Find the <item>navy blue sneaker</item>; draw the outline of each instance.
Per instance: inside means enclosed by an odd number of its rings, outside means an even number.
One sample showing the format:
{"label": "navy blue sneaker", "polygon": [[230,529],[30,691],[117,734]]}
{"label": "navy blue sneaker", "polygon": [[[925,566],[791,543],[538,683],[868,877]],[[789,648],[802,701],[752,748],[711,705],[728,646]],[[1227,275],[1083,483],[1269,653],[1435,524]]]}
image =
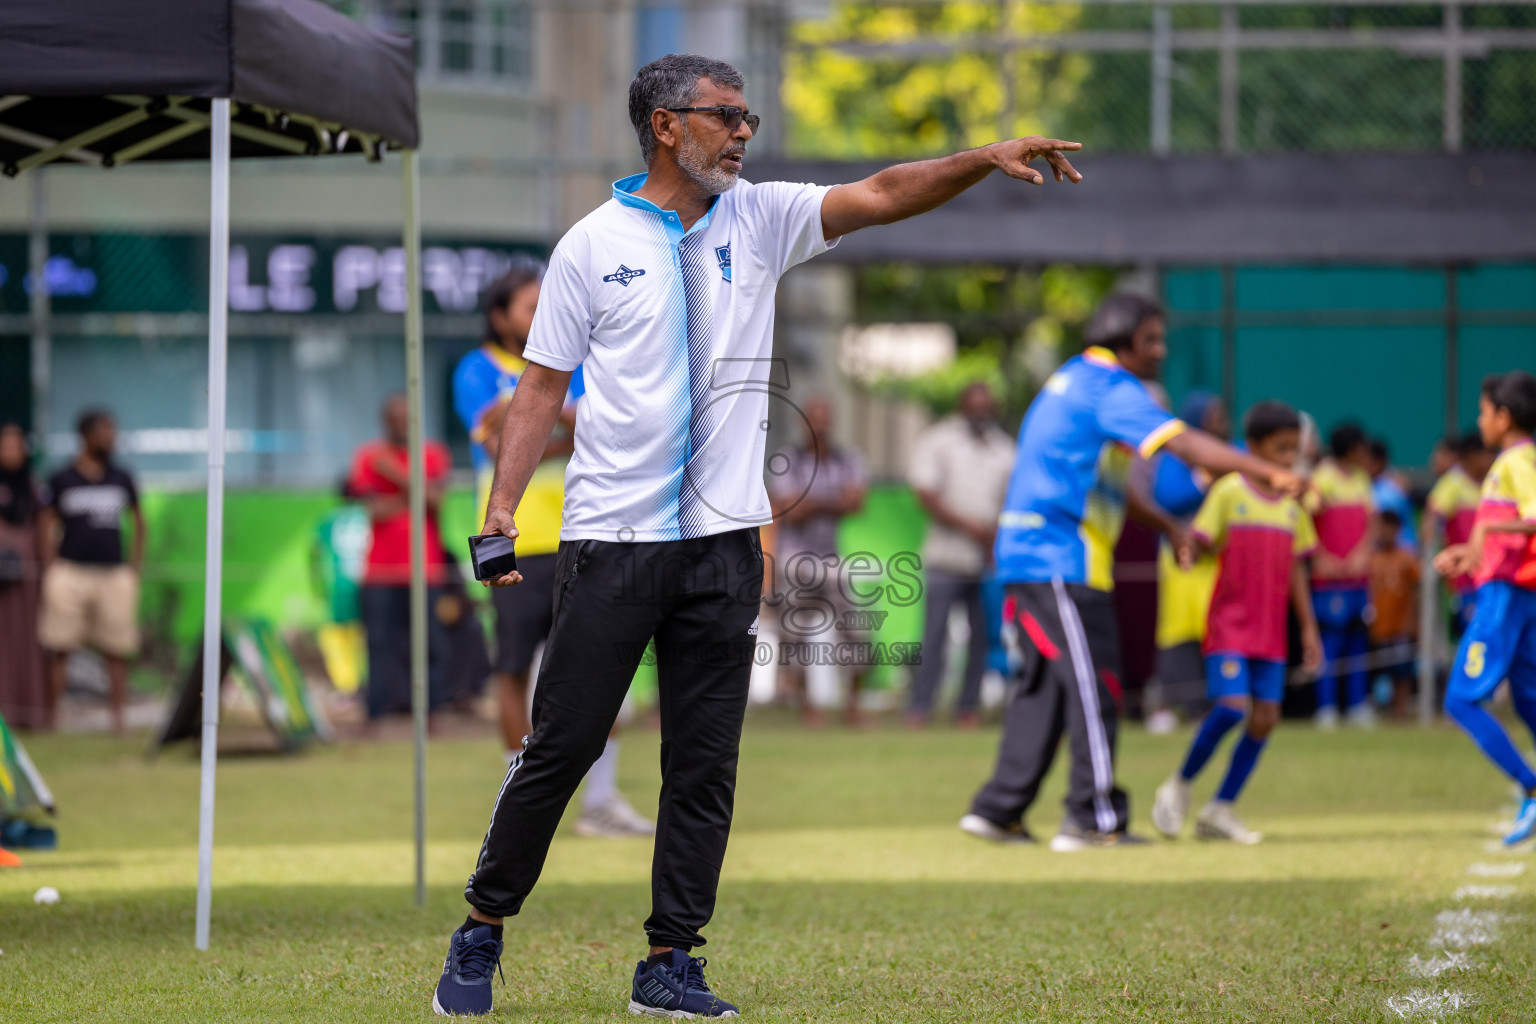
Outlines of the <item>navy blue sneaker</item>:
{"label": "navy blue sneaker", "polygon": [[457,931],[451,936],[449,950],[441,977],[434,994],[432,1005],[435,1014],[443,1016],[489,1014],[492,1009],[492,977],[500,972],[499,960],[504,944],[494,938],[490,925],[481,925],[468,932]]}
{"label": "navy blue sneaker", "polygon": [[739,1017],[738,1008],[723,1001],[712,993],[705,980],[703,970],[708,962],[703,958],[692,958],[684,951],[675,949],[670,952],[670,962],[650,967],[646,961],[639,962],[635,972],[629,1009],[631,1013],[656,1017],[686,1018],[703,1017]]}

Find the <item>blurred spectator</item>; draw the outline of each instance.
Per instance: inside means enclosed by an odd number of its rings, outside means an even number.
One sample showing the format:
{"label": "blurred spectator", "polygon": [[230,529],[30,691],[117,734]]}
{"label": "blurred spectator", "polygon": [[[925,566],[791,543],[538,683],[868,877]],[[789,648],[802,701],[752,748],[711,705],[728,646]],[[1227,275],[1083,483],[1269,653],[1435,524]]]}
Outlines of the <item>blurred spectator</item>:
{"label": "blurred spectator", "polygon": [[[1205,639],[1207,616],[1216,580],[1215,553],[1203,550],[1188,568],[1181,567],[1170,542],[1162,537],[1159,547],[1158,586],[1156,691],[1147,695],[1147,727],[1157,733],[1170,731],[1177,722],[1175,708],[1203,703],[1206,691],[1205,667],[1201,644]],[[1186,527],[1200,507],[1213,479],[1206,471],[1193,468],[1169,452],[1159,452],[1152,461],[1152,501]],[[1193,391],[1186,395],[1177,411],[1180,419],[1225,441],[1231,436],[1231,419],[1222,398],[1206,391]]]}
{"label": "blurred spectator", "polygon": [[[808,724],[819,725],[825,710],[838,704],[843,689],[835,659],[820,656],[832,653],[835,641],[856,642],[866,638],[848,619],[854,607],[849,600],[837,543],[838,526],[843,517],[860,511],[866,498],[867,480],[863,460],[857,453],[832,444],[834,414],[830,399],[816,395],[802,409],[807,429],[801,447],[782,450],[768,461],[770,498],[778,526],[777,571],[785,589],[785,606],[779,617],[784,642],[794,645],[781,679],[800,692],[802,715]],[[859,721],[858,702],[864,667],[854,665],[846,696],[845,719],[852,725]]]}
{"label": "blurred spectator", "polygon": [[1433,477],[1438,480],[1458,462],[1462,436],[1452,433],[1437,440],[1430,453],[1429,468]]}
{"label": "blurred spectator", "polygon": [[[573,373],[556,429],[546,443],[540,461],[518,503],[516,553],[523,584],[489,590],[495,613],[495,656],[493,676],[505,754],[509,765],[519,756],[532,729],[530,714],[531,677],[535,655],[552,632],[557,553],[561,534],[565,471],[573,448],[577,402],[584,393],[584,376],[579,366]],[[523,355],[540,296],[544,265],[532,260],[519,260],[489,287],[485,299],[484,343],[460,360],[453,377],[453,405],[469,434],[476,475],[477,525],[482,524],[498,457],[506,413],[527,363]],[[587,773],[581,812],[574,826],[578,836],[617,837],[654,834],[654,824],[634,810],[617,788],[620,725],[616,721],[602,752]]]}
{"label": "blurred spectator", "polygon": [[1300,457],[1295,468],[1298,473],[1310,476],[1322,459],[1321,435],[1315,419],[1305,410],[1297,410],[1301,422]]}
{"label": "blurred spectator", "polygon": [[1417,595],[1420,572],[1416,556],[1400,544],[1401,517],[1393,509],[1382,509],[1375,517],[1373,523],[1375,547],[1370,563],[1371,601],[1375,613],[1369,626],[1373,650],[1378,653],[1377,671],[1384,672],[1393,682],[1393,717],[1406,717],[1414,683],[1414,648],[1418,634]]}
{"label": "blurred spectator", "polygon": [[[562,431],[548,442],[541,463],[518,505],[516,554],[525,584],[489,591],[496,618],[493,675],[506,754],[510,763],[533,728],[529,719],[530,671],[536,650],[551,629],[556,552],[559,543],[564,470],[573,446],[574,396],[561,414]],[[470,437],[476,487],[476,527],[482,523],[493,477],[506,410],[527,363],[522,356],[540,295],[544,266],[531,260],[521,261],[491,284],[486,293],[483,343],[460,359],[453,376],[453,406]],[[579,369],[572,377],[572,392],[579,394],[581,376]]]}
{"label": "blurred spectator", "polygon": [[53,703],[49,694],[42,649],[38,642],[39,570],[39,497],[29,464],[29,454],[24,430],[15,423],[0,424],[0,651],[6,652],[0,658],[0,714],[10,726],[22,729],[44,729],[53,726]]}
{"label": "blurred spectator", "polygon": [[[1480,433],[1475,429],[1456,440],[1453,450],[1456,461],[1439,476],[1428,497],[1427,510],[1433,518],[1436,532],[1444,547],[1469,543],[1481,498],[1482,482],[1495,456],[1483,443]],[[1469,621],[1475,583],[1469,573],[1450,579],[1453,604],[1453,634],[1458,639]]]}
{"label": "blurred spectator", "polygon": [[1316,724],[1321,728],[1335,728],[1339,719],[1338,695],[1340,677],[1345,681],[1345,711],[1352,725],[1371,727],[1374,716],[1367,698],[1369,681],[1366,663],[1370,641],[1365,619],[1369,605],[1370,558],[1372,553],[1371,518],[1375,510],[1372,480],[1366,468],[1371,454],[1367,437],[1358,424],[1342,424],[1330,434],[1331,456],[1319,465],[1312,477],[1313,490],[1308,497],[1320,543],[1312,564],[1313,603],[1325,650],[1326,664],[1316,683]]}
{"label": "blurred spectator", "polygon": [[[116,439],[116,423],[108,412],[93,408],[82,413],[76,422],[81,447],[72,464],[52,475],[43,491],[40,532],[44,567],[38,638],[49,654],[51,695],[55,703],[64,692],[67,655],[88,646],[106,658],[113,730],[123,732],[128,662],[138,652],[140,641],[138,625],[139,577],[145,543],[145,527],[133,478],[112,462]],[[122,520],[126,512],[133,516],[133,547],[127,563],[123,557]]]}
{"label": "blurred spectator", "polygon": [[908,722],[915,726],[927,724],[944,674],[950,610],[958,602],[965,605],[970,634],[962,687],[955,706],[957,723],[970,728],[978,724],[982,675],[987,665],[989,635],[981,584],[991,565],[995,533],[1013,464],[1014,442],[996,423],[996,402],[987,383],[975,380],[962,391],[958,411],[933,424],[916,441],[908,477],[918,499],[931,518],[921,553],[925,577],[925,620],[921,661],[914,672]]}
{"label": "blurred spectator", "polygon": [[[383,438],[363,444],[355,454],[348,484],[348,492],[366,502],[373,533],[358,599],[367,638],[368,662],[367,712],[370,720],[410,710],[410,549],[408,407],[405,395],[395,394],[385,399],[382,410]],[[447,576],[437,517],[451,463],[447,449],[436,441],[426,441],[423,451],[426,513],[425,538],[428,592],[428,650],[430,687],[435,692],[441,692],[448,639],[437,608],[444,595]]]}
{"label": "blurred spectator", "polygon": [[1378,510],[1390,510],[1397,514],[1401,525],[1397,543],[1410,553],[1416,553],[1419,547],[1414,517],[1415,511],[1402,475],[1390,465],[1390,452],[1385,440],[1375,439],[1370,442],[1369,454],[1366,467],[1373,480],[1373,495]]}

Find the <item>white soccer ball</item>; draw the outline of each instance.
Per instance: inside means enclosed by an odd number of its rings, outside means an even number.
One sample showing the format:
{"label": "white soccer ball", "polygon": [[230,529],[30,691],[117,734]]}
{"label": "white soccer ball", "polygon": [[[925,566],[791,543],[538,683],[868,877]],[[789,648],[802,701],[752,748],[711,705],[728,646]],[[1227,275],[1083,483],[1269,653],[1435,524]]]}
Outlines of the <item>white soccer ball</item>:
{"label": "white soccer ball", "polygon": [[33,896],[34,903],[38,905],[48,905],[57,904],[61,898],[57,889],[50,886],[45,886],[38,889]]}

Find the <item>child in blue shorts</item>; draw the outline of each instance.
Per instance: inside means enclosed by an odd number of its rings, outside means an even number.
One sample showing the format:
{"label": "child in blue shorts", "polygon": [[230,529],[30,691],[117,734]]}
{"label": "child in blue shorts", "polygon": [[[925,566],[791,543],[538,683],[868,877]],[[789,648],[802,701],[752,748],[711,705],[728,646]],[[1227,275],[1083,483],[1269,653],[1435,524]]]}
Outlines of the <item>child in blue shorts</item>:
{"label": "child in blue shorts", "polygon": [[[1196,817],[1197,836],[1254,844],[1263,836],[1243,826],[1232,806],[1250,775],[1277,720],[1285,685],[1288,603],[1301,619],[1306,667],[1315,670],[1322,662],[1322,649],[1304,562],[1318,544],[1311,518],[1298,502],[1242,475],[1232,473],[1213,484],[1193,522],[1190,533],[1196,546],[1217,552],[1218,568],[1204,645],[1208,696],[1216,703],[1195,735],[1181,768],[1158,789],[1152,813],[1154,827],[1169,839],[1179,836],[1190,805],[1190,786],[1227,732],[1248,717],[1248,728],[1233,750],[1227,773],[1214,799]],[[1259,457],[1287,468],[1295,464],[1299,454],[1300,422],[1297,413],[1283,402],[1265,401],[1250,409],[1245,430],[1250,450]]]}
{"label": "child in blue shorts", "polygon": [[1536,449],[1531,438],[1536,429],[1536,377],[1521,370],[1487,377],[1482,385],[1478,426],[1486,445],[1500,453],[1484,479],[1476,523],[1467,544],[1447,546],[1435,559],[1435,569],[1450,578],[1470,572],[1475,583],[1474,614],[1462,638],[1447,687],[1444,709],[1496,765],[1521,786],[1526,798],[1504,842],[1511,846],[1536,835],[1536,775],[1495,718],[1482,705],[1502,681],[1508,679],[1516,712],[1536,734],[1536,556],[1531,535],[1536,533]]}

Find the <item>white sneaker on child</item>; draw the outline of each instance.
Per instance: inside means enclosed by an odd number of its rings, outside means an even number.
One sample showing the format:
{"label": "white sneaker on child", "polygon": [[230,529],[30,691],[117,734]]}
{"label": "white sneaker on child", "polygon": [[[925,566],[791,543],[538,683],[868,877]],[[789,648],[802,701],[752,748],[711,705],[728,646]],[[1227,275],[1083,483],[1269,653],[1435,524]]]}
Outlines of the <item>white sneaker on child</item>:
{"label": "white sneaker on child", "polygon": [[1262,833],[1248,829],[1236,815],[1231,802],[1213,799],[1198,815],[1196,821],[1196,835],[1203,839],[1226,840],[1245,845],[1256,845],[1264,839]]}
{"label": "white sneaker on child", "polygon": [[1169,839],[1179,838],[1190,806],[1190,785],[1176,773],[1157,788],[1151,815],[1153,825],[1158,832]]}
{"label": "white sneaker on child", "polygon": [[1364,730],[1370,730],[1375,728],[1377,724],[1377,717],[1373,707],[1365,700],[1349,709],[1346,714],[1346,721],[1352,727]]}
{"label": "white sneaker on child", "polygon": [[1339,713],[1337,707],[1325,706],[1317,710],[1314,716],[1314,724],[1317,729],[1324,731],[1333,731],[1337,729],[1339,724]]}
{"label": "white sneaker on child", "polygon": [[615,789],[602,803],[584,807],[573,827],[577,835],[588,838],[606,838],[639,837],[654,835],[655,831],[654,823],[642,816]]}

